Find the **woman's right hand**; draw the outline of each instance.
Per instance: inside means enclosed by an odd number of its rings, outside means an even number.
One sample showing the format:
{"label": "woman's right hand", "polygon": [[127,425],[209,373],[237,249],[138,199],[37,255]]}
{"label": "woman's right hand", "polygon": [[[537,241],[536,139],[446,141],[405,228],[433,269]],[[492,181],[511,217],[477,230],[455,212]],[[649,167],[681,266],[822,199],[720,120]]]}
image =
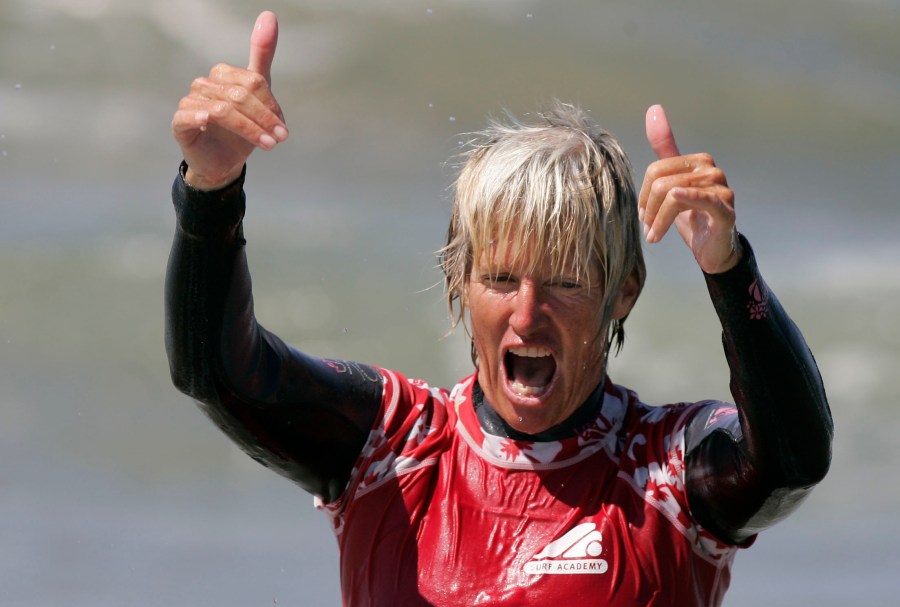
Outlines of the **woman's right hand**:
{"label": "woman's right hand", "polygon": [[256,147],[269,151],[288,138],[288,132],[281,109],[271,92],[271,67],[276,49],[278,34],[277,16],[270,12],[263,12],[257,19],[251,38],[250,61],[247,69],[221,64],[212,68],[208,77],[201,77],[194,81],[188,94],[181,101],[172,121],[172,130],[188,166],[185,181],[193,187],[201,190],[210,191],[225,187],[239,177],[247,159]]}

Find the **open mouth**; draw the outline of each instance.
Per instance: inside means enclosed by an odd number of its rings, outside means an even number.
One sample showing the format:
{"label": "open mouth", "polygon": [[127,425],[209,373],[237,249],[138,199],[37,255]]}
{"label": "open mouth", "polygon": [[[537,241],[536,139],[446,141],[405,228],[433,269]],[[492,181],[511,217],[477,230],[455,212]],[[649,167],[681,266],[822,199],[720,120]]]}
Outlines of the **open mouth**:
{"label": "open mouth", "polygon": [[556,371],[556,362],[550,350],[543,347],[518,347],[509,349],[503,358],[509,387],[514,394],[524,397],[536,397],[545,393],[553,381]]}

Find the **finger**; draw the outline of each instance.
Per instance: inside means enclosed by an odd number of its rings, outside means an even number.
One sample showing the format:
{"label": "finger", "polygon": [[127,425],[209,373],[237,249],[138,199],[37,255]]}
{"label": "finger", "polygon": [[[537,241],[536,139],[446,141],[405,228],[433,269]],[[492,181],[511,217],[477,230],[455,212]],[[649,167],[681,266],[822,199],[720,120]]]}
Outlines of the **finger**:
{"label": "finger", "polygon": [[232,69],[226,73],[217,75],[216,79],[210,78],[199,78],[194,81],[189,95],[182,100],[182,104],[209,103],[215,101],[227,103],[256,123],[263,129],[276,136],[280,142],[287,138],[287,130],[281,109],[274,97],[268,94],[268,88],[259,74],[245,70]]}
{"label": "finger", "polygon": [[190,143],[202,132],[207,128],[209,117],[208,112],[202,109],[183,107],[176,111],[171,124],[172,132],[178,142]]}
{"label": "finger", "polygon": [[661,105],[656,104],[650,107],[646,113],[645,122],[647,139],[658,158],[663,159],[680,155],[673,133],[665,112]]}
{"label": "finger", "polygon": [[723,171],[717,167],[711,155],[707,153],[700,153],[662,159],[651,163],[646,170],[638,197],[638,211],[640,220],[652,223],[653,214],[652,209],[648,210],[648,206],[652,207],[651,200],[655,195],[662,201],[668,188],[679,186],[699,186],[720,184],[727,185]]}
{"label": "finger", "polygon": [[[211,127],[217,127],[242,139],[252,145],[269,151],[276,146],[279,140],[257,122],[252,120],[236,109],[233,105],[220,100],[201,101],[197,100],[185,100],[180,107],[173,122],[173,130],[179,140],[189,140],[197,136],[201,132],[208,130],[212,133]],[[192,128],[196,131],[191,133]]]}
{"label": "finger", "polygon": [[670,190],[675,187],[686,187],[691,185],[691,176],[687,174],[678,174],[676,175],[665,175],[658,177],[646,177],[642,189],[639,212],[640,219],[646,236],[654,223],[661,208],[668,198]]}
{"label": "finger", "polygon": [[284,127],[284,116],[280,105],[272,94],[268,81],[260,73],[222,63],[213,67],[208,76],[195,79],[192,84],[189,94],[209,98],[232,99],[236,97],[239,101],[245,93],[234,89],[238,87],[257,98],[260,102],[276,114]]}
{"label": "finger", "polygon": [[[644,225],[645,234],[653,226],[660,208],[666,203],[672,190],[677,188],[706,189],[716,192],[719,197],[729,205],[733,204],[734,197],[733,192],[727,185],[723,171],[713,164],[703,161],[709,155],[699,154],[698,155],[678,157],[675,161],[686,160],[688,165],[692,167],[688,172],[674,172],[657,177],[652,175],[646,178],[642,191],[640,218]],[[700,160],[699,164],[693,164],[692,159]],[[670,161],[659,161],[653,165],[665,163]]]}
{"label": "finger", "polygon": [[648,168],[639,195],[639,219],[644,225],[645,235],[653,224],[657,214],[672,188],[704,185],[702,178],[694,173],[690,165],[678,161],[687,157],[678,157],[652,163]]}
{"label": "finger", "polygon": [[708,168],[717,166],[714,159],[709,153],[702,152],[700,153],[688,154],[665,158],[654,161],[648,167],[647,173],[654,177],[660,177],[672,174],[682,173],[699,170],[704,170]]}
{"label": "finger", "polygon": [[667,194],[665,199],[653,221],[646,230],[646,238],[649,244],[659,242],[669,230],[680,214],[692,211],[704,213],[710,218],[709,225],[723,225],[729,228],[734,225],[734,215],[733,208],[725,201],[730,195],[730,190],[725,187],[700,188],[688,187],[673,187]]}
{"label": "finger", "polygon": [[214,102],[209,112],[210,122],[224,129],[241,137],[249,143],[266,150],[272,150],[279,141],[256,121],[249,118],[232,105],[224,102]]}
{"label": "finger", "polygon": [[276,15],[268,10],[259,15],[255,24],[251,38],[248,69],[261,74],[271,85],[271,69],[276,49],[278,37],[278,23]]}

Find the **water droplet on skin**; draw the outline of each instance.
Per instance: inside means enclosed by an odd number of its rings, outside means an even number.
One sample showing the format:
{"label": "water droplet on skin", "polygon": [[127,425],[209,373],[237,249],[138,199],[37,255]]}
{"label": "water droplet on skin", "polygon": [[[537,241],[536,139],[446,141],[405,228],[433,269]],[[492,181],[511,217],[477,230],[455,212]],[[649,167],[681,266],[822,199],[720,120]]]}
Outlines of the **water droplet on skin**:
{"label": "water droplet on skin", "polygon": [[520,416],[518,419],[518,420],[520,423],[524,421],[523,417]]}

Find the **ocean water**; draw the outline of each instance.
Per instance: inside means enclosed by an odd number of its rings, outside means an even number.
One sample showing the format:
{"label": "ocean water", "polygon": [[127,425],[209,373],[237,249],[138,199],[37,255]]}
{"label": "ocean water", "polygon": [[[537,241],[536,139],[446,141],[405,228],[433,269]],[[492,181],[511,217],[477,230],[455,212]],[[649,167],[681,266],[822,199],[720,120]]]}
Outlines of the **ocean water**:
{"label": "ocean water", "polygon": [[[894,606],[900,585],[894,572],[900,564],[900,493],[892,474],[900,464],[897,370],[900,366],[900,199],[895,177],[900,166],[900,3],[886,0],[767,0],[736,6],[711,0],[547,3],[502,1],[280,2],[268,4],[283,20],[273,83],[293,133],[287,144],[250,158],[246,228],[260,319],[291,342],[312,353],[377,363],[446,387],[470,371],[463,335],[445,336],[447,325],[433,252],[445,233],[453,156],[464,136],[504,109],[527,112],[556,97],[581,103],[623,142],[639,178],[652,156],[642,136],[644,111],[651,103],[664,103],[683,151],[711,151],[736,191],[739,227],[752,241],[765,276],[804,333],[821,367],[836,423],[833,470],[800,511],[739,555],[725,605]],[[219,61],[245,63],[247,36],[259,7],[231,0],[9,0],[0,7],[0,457],[0,606],[339,605],[335,544],[325,521],[304,492],[253,463],[235,448],[170,384],[162,337],[162,284],[174,220],[167,194],[180,158],[168,130],[171,114],[191,81]],[[650,281],[628,325],[628,344],[610,368],[615,381],[634,387],[649,402],[728,397],[727,374],[711,306],[689,254],[674,235],[647,250]]]}

